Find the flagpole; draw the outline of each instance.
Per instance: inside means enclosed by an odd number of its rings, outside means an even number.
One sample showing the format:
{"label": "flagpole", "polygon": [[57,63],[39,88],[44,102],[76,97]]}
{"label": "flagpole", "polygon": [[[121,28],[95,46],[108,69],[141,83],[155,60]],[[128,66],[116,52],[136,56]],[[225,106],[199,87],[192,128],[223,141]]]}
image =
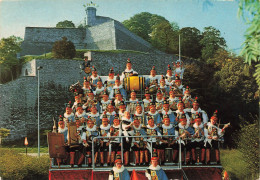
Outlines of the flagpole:
{"label": "flagpole", "polygon": [[180,37],[180,33],[179,35],[179,60],[181,60],[181,46]]}

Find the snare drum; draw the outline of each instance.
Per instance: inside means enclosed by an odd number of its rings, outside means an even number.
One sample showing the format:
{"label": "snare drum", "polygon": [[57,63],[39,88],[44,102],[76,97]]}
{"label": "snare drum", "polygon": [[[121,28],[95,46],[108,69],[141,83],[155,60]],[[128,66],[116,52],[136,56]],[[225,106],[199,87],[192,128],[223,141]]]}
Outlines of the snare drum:
{"label": "snare drum", "polygon": [[127,91],[131,91],[133,90],[137,91],[144,90],[145,88],[145,79],[144,77],[134,76],[130,76],[132,77],[124,78],[124,86]]}

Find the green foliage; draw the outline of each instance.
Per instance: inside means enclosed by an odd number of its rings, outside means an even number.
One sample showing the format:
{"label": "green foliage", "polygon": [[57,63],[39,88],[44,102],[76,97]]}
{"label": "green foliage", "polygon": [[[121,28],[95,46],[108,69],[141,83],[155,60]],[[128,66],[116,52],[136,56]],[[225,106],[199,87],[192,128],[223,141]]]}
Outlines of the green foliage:
{"label": "green foliage", "polygon": [[64,21],[58,22],[56,25],[57,28],[75,28],[75,26],[73,22],[71,21],[66,20]]}
{"label": "green foliage", "polygon": [[17,180],[22,179],[44,179],[48,178],[49,161],[49,157],[47,156],[40,157],[40,158],[28,156],[16,153],[15,151],[9,150],[4,149],[0,148],[0,176],[4,178],[5,179],[13,179]]}
{"label": "green foliage", "polygon": [[[152,45],[160,50],[161,50],[167,53],[173,53],[173,47],[174,41],[175,43],[177,38],[178,40],[178,33],[175,33],[170,23],[165,21],[161,23],[153,26],[153,30],[151,34],[151,37]],[[175,48],[175,52],[176,54],[176,50]]]}
{"label": "green foliage", "polygon": [[165,21],[168,22],[164,17],[146,12],[142,12],[142,13],[137,14],[132,17],[128,20],[123,21],[123,25],[127,28],[132,32],[141,37],[145,40],[149,42],[151,41],[150,34],[152,33],[153,29],[154,26],[161,23]]}
{"label": "green foliage", "polygon": [[[247,30],[246,29],[245,37],[246,39],[243,44],[243,48],[241,51],[241,55],[245,57],[245,62],[251,65],[252,62],[259,62],[260,54],[260,22],[259,24],[260,16],[260,4],[258,0],[240,0],[239,4],[239,8],[238,15],[244,19],[249,26]],[[254,75],[257,81],[259,87],[260,85],[260,66],[259,64],[255,67],[257,68],[256,72]]]}
{"label": "green foliage", "polygon": [[202,39],[200,40],[200,44],[202,47],[202,59],[207,60],[207,61],[210,60],[218,49],[224,49],[226,46],[226,42],[224,38],[220,36],[220,31],[215,28],[211,26],[204,28],[204,32],[202,34]]}
{"label": "green foliage", "polygon": [[259,121],[257,117],[256,117],[254,122],[253,124],[245,123],[242,126],[241,130],[239,134],[238,149],[241,153],[242,154],[241,159],[247,163],[247,171],[252,175],[252,179],[255,179],[259,177],[259,140],[260,142],[259,133]]}
{"label": "green foliage", "polygon": [[58,41],[55,42],[53,46],[52,51],[54,58],[69,59],[73,59],[75,57],[76,51],[74,44],[70,41],[68,41],[66,37],[63,37],[62,40]]}
{"label": "green foliage", "polygon": [[7,38],[2,38],[0,41],[0,83],[4,83],[14,79],[19,73],[19,61],[17,58],[17,52],[18,54],[21,50],[20,46],[21,46],[22,39],[19,37],[13,36],[11,36]]}
{"label": "green foliage", "polygon": [[201,37],[202,39],[201,33],[197,28],[193,27],[194,28],[189,27],[185,27],[180,30],[181,40],[181,54],[188,57],[196,58],[200,58],[201,56],[201,47],[200,43]]}

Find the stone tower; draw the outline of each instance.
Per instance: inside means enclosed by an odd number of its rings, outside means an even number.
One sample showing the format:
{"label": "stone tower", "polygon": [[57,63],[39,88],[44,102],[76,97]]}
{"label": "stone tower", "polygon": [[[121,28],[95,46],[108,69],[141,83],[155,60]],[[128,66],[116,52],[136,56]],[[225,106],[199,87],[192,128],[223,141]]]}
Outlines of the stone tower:
{"label": "stone tower", "polygon": [[86,25],[91,26],[97,25],[96,24],[96,8],[94,7],[87,7],[86,10],[87,20],[86,21]]}

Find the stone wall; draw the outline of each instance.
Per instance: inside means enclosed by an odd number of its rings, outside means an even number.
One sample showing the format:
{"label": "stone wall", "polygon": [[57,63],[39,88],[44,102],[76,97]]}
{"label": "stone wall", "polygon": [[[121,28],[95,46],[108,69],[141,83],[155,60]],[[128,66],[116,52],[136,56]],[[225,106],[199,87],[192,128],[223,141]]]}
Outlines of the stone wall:
{"label": "stone wall", "polygon": [[[38,76],[34,76],[39,72],[35,69],[39,66],[44,67],[40,71],[40,124],[42,129],[52,129],[53,121],[52,122],[53,117],[58,117],[58,115],[63,114],[65,109],[65,104],[69,101],[73,101],[73,94],[68,91],[68,87],[78,81],[83,82],[83,78],[87,75],[81,71],[80,66],[84,61],[76,60],[67,60],[51,59],[45,60],[33,60],[25,64],[22,72],[26,69],[30,72],[28,76],[26,76],[22,73],[20,78],[6,84],[0,85],[0,126],[11,130],[11,134],[8,139],[15,139],[26,136],[26,133],[37,131],[37,112],[38,106],[37,102],[38,92]],[[124,53],[110,53],[92,52],[93,61],[91,65],[93,65],[97,68],[100,75],[107,76],[110,68],[114,66],[115,73],[121,73],[125,68],[126,60],[130,57],[134,69],[141,74],[149,74],[151,68],[154,64],[156,67],[157,74],[165,74],[167,69],[167,65],[177,58],[170,55],[150,54]]]}
{"label": "stone wall", "polygon": [[114,21],[110,21],[99,25],[87,28],[86,33],[86,37],[87,49],[93,49],[108,50],[114,50],[116,49],[115,38],[115,34]]}
{"label": "stone wall", "polygon": [[40,55],[51,51],[54,42],[62,39],[62,37],[67,37],[67,39],[73,42],[77,50],[78,49],[82,49],[86,48],[85,43],[86,33],[86,29],[80,28],[56,28],[34,27],[26,27],[25,32],[24,41],[22,44],[22,50],[21,55]]}

